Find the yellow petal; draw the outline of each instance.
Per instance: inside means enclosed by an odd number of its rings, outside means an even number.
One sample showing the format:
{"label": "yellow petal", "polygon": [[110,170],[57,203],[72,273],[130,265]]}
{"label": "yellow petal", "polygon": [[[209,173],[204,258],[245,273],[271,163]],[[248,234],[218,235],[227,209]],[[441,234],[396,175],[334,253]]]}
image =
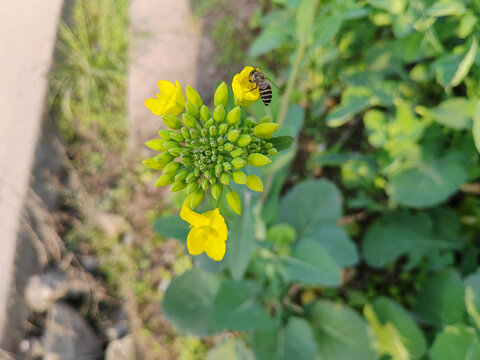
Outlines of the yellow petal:
{"label": "yellow petal", "polygon": [[180,85],[178,81],[176,81],[175,101],[175,102],[178,107],[181,107],[182,110],[182,112],[185,104],[185,97],[183,93]]}
{"label": "yellow petal", "polygon": [[192,226],[197,227],[201,227],[210,225],[210,219],[209,217],[202,214],[199,214],[190,209],[189,207],[184,205],[181,210],[180,215],[183,220],[191,224]]}
{"label": "yellow petal", "polygon": [[208,239],[208,227],[195,227],[190,230],[187,239],[187,246],[188,250],[191,255],[198,255],[205,251]]}
{"label": "yellow petal", "polygon": [[226,250],[226,242],[220,238],[219,234],[215,231],[209,227],[208,234],[208,238],[206,242],[205,251],[208,256],[214,260],[218,261],[222,260],[225,254]]}
{"label": "yellow petal", "polygon": [[250,81],[250,74],[254,69],[253,67],[247,66],[240,73],[235,75],[232,82],[232,88],[234,95],[235,105],[240,106],[245,106],[249,105],[259,99],[260,95],[259,90],[255,83]]}
{"label": "yellow petal", "polygon": [[160,91],[160,95],[169,95],[175,92],[176,89],[174,84],[172,82],[165,80],[159,80],[158,85],[158,87]]}
{"label": "yellow petal", "polygon": [[150,98],[145,100],[145,105],[153,114],[158,115],[162,115],[163,113],[164,108],[165,104],[163,100],[163,99],[154,98]]}
{"label": "yellow petal", "polygon": [[218,208],[217,208],[212,211],[209,212],[210,223],[210,227],[214,229],[218,234],[220,238],[225,242],[228,236],[228,229],[224,218],[220,213]]}

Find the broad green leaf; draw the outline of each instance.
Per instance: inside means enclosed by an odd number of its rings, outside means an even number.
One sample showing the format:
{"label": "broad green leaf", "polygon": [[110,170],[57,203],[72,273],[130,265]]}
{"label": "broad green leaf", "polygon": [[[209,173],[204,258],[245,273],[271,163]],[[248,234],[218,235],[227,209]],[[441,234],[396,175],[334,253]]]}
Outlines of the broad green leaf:
{"label": "broad green leaf", "polygon": [[476,108],[473,119],[473,125],[472,130],[475,146],[478,152],[480,153],[480,99],[477,103]]}
{"label": "broad green leaf", "polygon": [[428,8],[427,13],[429,16],[436,17],[440,17],[452,15],[457,16],[461,15],[466,12],[464,1],[460,0],[437,0],[433,5]]}
{"label": "broad green leaf", "polygon": [[432,347],[429,352],[431,360],[451,360],[455,359],[470,360],[480,360],[480,343],[479,338],[474,329],[470,328],[463,324],[456,324],[444,328],[442,332],[437,335]]}
{"label": "broad green leaf", "polygon": [[285,122],[274,134],[278,136],[283,135],[287,135],[296,138],[303,126],[305,114],[305,110],[299,105],[296,104],[289,107],[285,118]]}
{"label": "broad green leaf", "polygon": [[343,125],[353,118],[354,116],[370,107],[372,104],[372,94],[362,94],[360,93],[355,95],[350,96],[344,99],[343,96],[341,103],[334,108],[327,116],[326,121],[328,126],[333,127],[338,127]]}
{"label": "broad green leaf", "polygon": [[253,207],[252,201],[253,203],[252,195],[245,191],[241,215],[235,215],[233,222],[229,227],[229,232],[227,241],[226,258],[231,275],[236,280],[241,280],[250,260],[254,249],[254,218],[252,209]]}
{"label": "broad green leaf", "polygon": [[310,239],[314,240],[323,246],[338,266],[342,267],[355,265],[358,261],[358,256],[356,246],[351,240],[346,232],[335,224],[323,224],[314,231],[304,236],[304,239]]}
{"label": "broad green leaf", "polygon": [[299,237],[300,238],[313,233],[322,225],[326,223],[330,224],[336,222],[342,213],[341,194],[334,184],[326,180],[308,180],[298,184],[282,198],[280,209],[280,221],[292,225],[296,230]]}
{"label": "broad green leaf", "polygon": [[412,167],[403,170],[393,175],[390,180],[390,184],[387,189],[391,197],[399,203],[403,205],[420,208],[436,205],[442,202],[458,190],[461,184],[467,180],[467,172],[460,160],[455,154],[450,154],[422,166]]}
{"label": "broad green leaf", "polygon": [[296,32],[297,38],[299,42],[310,42],[311,38],[312,31],[318,0],[302,0],[298,8],[296,16]]}
{"label": "broad green leaf", "polygon": [[404,11],[406,2],[406,0],[392,0],[388,1],[380,0],[367,0],[367,3],[374,7],[379,9],[384,10],[392,14],[400,14]]}
{"label": "broad green leaf", "polygon": [[214,325],[213,316],[213,302],[220,285],[220,279],[214,275],[197,268],[187,271],[178,277],[172,280],[165,293],[162,306],[163,312],[168,320],[180,330],[198,336],[203,336],[211,334],[218,330]]}
{"label": "broad green leaf", "polygon": [[267,53],[285,44],[288,40],[288,35],[284,33],[281,29],[273,27],[269,27],[259,36],[254,40],[250,47],[249,52],[249,56],[255,58]]}
{"label": "broad green leaf", "polygon": [[290,136],[279,136],[269,139],[268,141],[273,144],[273,146],[278,150],[276,151],[281,151],[286,149],[288,148],[292,145],[294,138]]}
{"label": "broad green leaf", "polygon": [[449,99],[443,102],[433,109],[432,112],[435,120],[441,124],[456,129],[465,129],[471,127],[477,101],[473,99],[462,98],[458,97]]}
{"label": "broad green leaf", "polygon": [[381,297],[374,300],[372,303],[365,306],[364,313],[365,317],[370,324],[376,336],[379,353],[384,354],[388,354],[395,360],[400,360],[419,359],[426,352],[426,340],[423,334],[409,313],[394,301],[384,297]]}
{"label": "broad green leaf", "polygon": [[307,312],[307,318],[312,326],[317,343],[318,358],[324,360],[354,359],[357,360],[373,360],[377,359],[377,355],[373,345],[374,339],[362,317],[352,309],[346,306],[328,301],[322,300],[314,302]]}
{"label": "broad green leaf", "polygon": [[249,288],[246,283],[238,281],[224,281],[221,286],[214,301],[213,312],[214,318],[219,328],[230,330],[239,330],[244,331],[269,328],[273,326],[273,321],[257,300]]}
{"label": "broad green leaf", "polygon": [[420,320],[424,321],[425,323],[435,325],[440,328],[450,324],[463,321],[465,316],[465,304],[464,299],[465,291],[465,287],[462,280],[457,272],[451,269],[447,269],[440,272],[429,279],[420,293],[414,310]]}
{"label": "broad green leaf", "polygon": [[314,47],[320,47],[326,44],[336,36],[342,24],[342,17],[340,14],[334,13],[335,14],[323,15],[315,21],[316,25],[316,29],[314,35]]}
{"label": "broad green leaf", "polygon": [[280,271],[282,275],[287,282],[292,281],[299,281],[305,284],[312,285],[335,286],[340,284],[341,278],[340,269],[323,246],[312,240],[306,239],[301,241],[294,249],[292,257],[280,257]]}
{"label": "broad green leaf", "polygon": [[476,326],[480,331],[480,267],[476,273],[469,275],[465,280],[465,287],[466,285],[465,294],[465,299],[467,312],[471,316],[474,321]]}
{"label": "broad green leaf", "polygon": [[189,224],[181,219],[179,215],[168,215],[155,219],[153,226],[155,231],[160,234],[168,238],[174,238],[182,241],[186,241],[189,230]]}
{"label": "broad green leaf", "polygon": [[[463,239],[457,235],[457,237],[443,236],[443,234],[437,234],[435,230],[436,223],[433,222],[431,217],[424,213],[411,214],[404,212],[397,212],[380,217],[368,229],[365,235],[362,245],[363,254],[367,263],[374,267],[382,267],[397,260],[401,256],[406,254],[409,258],[409,266],[415,266],[424,257],[430,256],[441,250],[450,249],[460,249],[463,245]],[[452,223],[447,216],[439,217],[438,222],[448,220],[451,225]]]}
{"label": "broad green leaf", "polygon": [[257,360],[290,360],[294,359],[303,360],[315,360],[316,346],[312,330],[308,322],[301,318],[295,317],[291,317],[285,327],[263,331],[257,331],[252,334],[254,352]]}
{"label": "broad green leaf", "polygon": [[216,345],[211,349],[209,351],[207,355],[206,360],[255,360],[252,350],[248,348],[242,340],[238,338],[232,338]]}
{"label": "broad green leaf", "polygon": [[469,72],[474,62],[477,53],[478,47],[478,42],[476,37],[474,37],[470,48],[460,63],[457,71],[456,71],[454,76],[450,83],[451,86],[454,87],[460,84]]}

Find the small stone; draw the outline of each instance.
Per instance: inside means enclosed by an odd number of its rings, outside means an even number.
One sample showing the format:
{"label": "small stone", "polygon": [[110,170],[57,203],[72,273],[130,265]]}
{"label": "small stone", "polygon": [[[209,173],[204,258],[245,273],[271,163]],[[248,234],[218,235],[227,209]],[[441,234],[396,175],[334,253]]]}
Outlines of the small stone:
{"label": "small stone", "polygon": [[36,312],[43,312],[50,308],[54,303],[54,302],[63,297],[67,294],[70,288],[70,280],[67,275],[57,269],[48,271],[41,275],[33,275],[28,280],[24,293],[25,302],[30,309]]}
{"label": "small stone", "polygon": [[105,356],[105,360],[131,360],[135,358],[135,351],[133,337],[131,334],[122,338],[111,341],[108,345],[106,349]]}

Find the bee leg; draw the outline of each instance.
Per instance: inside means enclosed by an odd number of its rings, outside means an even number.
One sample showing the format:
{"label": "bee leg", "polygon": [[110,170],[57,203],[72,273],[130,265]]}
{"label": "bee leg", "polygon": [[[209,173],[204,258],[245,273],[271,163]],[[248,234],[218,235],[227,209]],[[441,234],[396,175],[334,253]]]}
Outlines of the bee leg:
{"label": "bee leg", "polygon": [[259,85],[255,84],[255,87],[252,89],[246,92],[250,92],[255,90],[259,87],[257,86]]}

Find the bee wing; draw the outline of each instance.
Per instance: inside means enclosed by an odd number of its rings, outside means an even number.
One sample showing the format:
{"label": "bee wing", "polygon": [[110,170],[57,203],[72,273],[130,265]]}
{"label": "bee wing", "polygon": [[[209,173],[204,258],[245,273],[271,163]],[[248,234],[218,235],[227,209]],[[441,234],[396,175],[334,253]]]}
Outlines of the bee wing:
{"label": "bee wing", "polygon": [[265,75],[265,76],[270,83],[276,88],[280,91],[282,90],[269,78]]}

